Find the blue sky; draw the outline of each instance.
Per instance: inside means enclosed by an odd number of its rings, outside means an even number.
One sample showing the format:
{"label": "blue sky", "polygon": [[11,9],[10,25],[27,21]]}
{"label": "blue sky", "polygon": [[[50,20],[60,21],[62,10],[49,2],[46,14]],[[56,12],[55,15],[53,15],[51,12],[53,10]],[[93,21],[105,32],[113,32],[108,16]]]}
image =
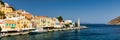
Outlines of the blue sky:
{"label": "blue sky", "polygon": [[4,0],[2,1],[6,2],[17,9],[22,9],[27,11],[33,14],[34,15],[47,16],[52,17],[63,16],[64,19],[70,19],[74,21],[77,21],[77,18],[80,18],[81,22],[84,23],[106,23],[110,20],[118,16],[120,16],[120,0]]}

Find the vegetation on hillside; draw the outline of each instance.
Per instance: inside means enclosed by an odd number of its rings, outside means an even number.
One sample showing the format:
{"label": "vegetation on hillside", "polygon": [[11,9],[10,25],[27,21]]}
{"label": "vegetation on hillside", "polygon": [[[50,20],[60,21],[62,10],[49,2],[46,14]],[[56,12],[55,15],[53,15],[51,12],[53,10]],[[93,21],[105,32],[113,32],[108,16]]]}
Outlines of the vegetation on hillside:
{"label": "vegetation on hillside", "polygon": [[4,4],[5,3],[1,0],[0,1],[0,2],[3,6]]}
{"label": "vegetation on hillside", "polygon": [[0,31],[1,33],[2,29],[0,26]]}
{"label": "vegetation on hillside", "polygon": [[11,7],[13,11],[17,10],[13,7]]}
{"label": "vegetation on hillside", "polygon": [[75,27],[79,26],[78,25],[77,21],[76,23],[75,21]]}
{"label": "vegetation on hillside", "polygon": [[4,12],[3,14],[0,10],[0,19],[5,19],[6,18]]}

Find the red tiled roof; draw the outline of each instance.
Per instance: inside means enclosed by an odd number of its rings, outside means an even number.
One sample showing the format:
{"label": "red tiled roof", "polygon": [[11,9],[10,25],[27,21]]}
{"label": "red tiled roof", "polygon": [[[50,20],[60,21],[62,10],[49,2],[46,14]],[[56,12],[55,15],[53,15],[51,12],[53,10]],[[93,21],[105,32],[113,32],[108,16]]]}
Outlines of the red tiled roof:
{"label": "red tiled roof", "polygon": [[48,18],[48,16],[36,16],[33,18]]}
{"label": "red tiled roof", "polygon": [[31,14],[21,14],[27,18],[32,18],[34,16]]}

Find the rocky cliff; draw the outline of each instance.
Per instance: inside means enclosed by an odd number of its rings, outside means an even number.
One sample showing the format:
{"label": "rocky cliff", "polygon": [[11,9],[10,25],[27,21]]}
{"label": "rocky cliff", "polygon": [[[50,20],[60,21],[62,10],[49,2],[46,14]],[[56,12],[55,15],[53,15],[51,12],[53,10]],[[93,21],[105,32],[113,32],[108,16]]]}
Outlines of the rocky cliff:
{"label": "rocky cliff", "polygon": [[120,16],[116,18],[109,21],[108,24],[115,25],[120,25]]}

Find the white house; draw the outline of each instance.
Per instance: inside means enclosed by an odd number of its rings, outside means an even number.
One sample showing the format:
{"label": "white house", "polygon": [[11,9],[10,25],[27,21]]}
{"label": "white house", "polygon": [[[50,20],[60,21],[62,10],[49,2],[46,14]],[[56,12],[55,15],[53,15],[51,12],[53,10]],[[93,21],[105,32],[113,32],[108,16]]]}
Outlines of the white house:
{"label": "white house", "polygon": [[[72,20],[64,20],[64,24],[70,24],[70,27],[74,27],[74,23],[72,22]],[[71,23],[71,24],[70,23]]]}
{"label": "white house", "polygon": [[55,18],[55,23],[54,28],[62,28],[63,26],[59,21],[59,20]]}
{"label": "white house", "polygon": [[64,22],[65,24],[72,23],[72,20],[64,20]]}

